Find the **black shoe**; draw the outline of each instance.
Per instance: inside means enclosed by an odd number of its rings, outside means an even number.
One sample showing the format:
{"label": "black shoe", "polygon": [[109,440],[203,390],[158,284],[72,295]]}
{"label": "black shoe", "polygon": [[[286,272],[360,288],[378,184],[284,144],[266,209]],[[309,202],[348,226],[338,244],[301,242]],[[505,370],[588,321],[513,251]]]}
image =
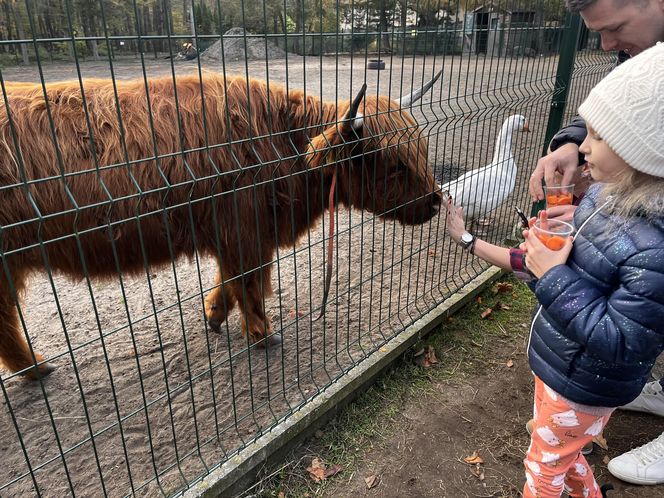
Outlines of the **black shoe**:
{"label": "black shoe", "polygon": [[607,498],[607,492],[611,490],[614,490],[614,486],[610,483],[606,483],[600,487],[600,491],[602,495],[603,498]]}

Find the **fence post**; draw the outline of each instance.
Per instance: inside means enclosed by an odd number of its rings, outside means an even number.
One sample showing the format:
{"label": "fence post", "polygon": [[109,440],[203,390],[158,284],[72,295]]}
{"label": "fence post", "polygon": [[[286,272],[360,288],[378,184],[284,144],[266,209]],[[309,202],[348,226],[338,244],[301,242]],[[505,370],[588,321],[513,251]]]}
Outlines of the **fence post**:
{"label": "fence post", "polygon": [[[580,14],[567,12],[564,25],[568,26],[564,31],[561,40],[559,62],[557,70],[549,117],[543,147],[542,155],[546,155],[550,141],[557,132],[562,127],[565,109],[573,72],[578,43],[582,25]],[[535,216],[538,211],[545,208],[545,201],[534,202],[531,211],[531,216]]]}

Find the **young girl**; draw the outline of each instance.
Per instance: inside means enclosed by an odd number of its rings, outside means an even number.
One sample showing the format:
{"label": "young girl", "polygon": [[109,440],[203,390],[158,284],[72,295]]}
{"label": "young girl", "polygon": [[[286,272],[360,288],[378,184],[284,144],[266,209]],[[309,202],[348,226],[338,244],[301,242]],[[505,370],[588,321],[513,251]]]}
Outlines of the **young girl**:
{"label": "young girl", "polygon": [[[580,449],[602,431],[614,409],[635,399],[648,379],[651,368],[664,346],[664,44],[660,43],[629,60],[613,71],[593,89],[578,111],[588,124],[588,135],[581,148],[595,183],[574,213],[575,236],[558,251],[551,251],[527,229],[524,233],[525,267],[536,279],[534,287],[539,303],[531,328],[528,346],[529,364],[535,376],[534,426],[530,446],[525,459],[526,479],[523,497],[559,497],[565,488],[573,498],[598,498],[605,495],[595,481],[591,470]],[[464,229],[462,211],[450,202],[448,208],[448,230],[451,237],[476,255],[504,268],[518,268],[521,264],[519,252],[495,246],[471,236]]]}

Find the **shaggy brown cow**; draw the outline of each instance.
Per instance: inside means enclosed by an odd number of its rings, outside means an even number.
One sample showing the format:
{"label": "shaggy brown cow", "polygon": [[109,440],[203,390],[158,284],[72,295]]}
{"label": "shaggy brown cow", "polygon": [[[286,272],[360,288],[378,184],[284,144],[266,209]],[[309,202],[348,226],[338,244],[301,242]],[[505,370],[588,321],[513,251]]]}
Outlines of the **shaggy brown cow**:
{"label": "shaggy brown cow", "polygon": [[218,259],[217,285],[206,298],[205,312],[211,326],[218,327],[237,302],[243,313],[243,331],[254,343],[273,336],[264,308],[264,297],[270,294],[270,264],[277,246],[292,246],[324,212],[333,176],[337,177],[336,201],[406,223],[424,223],[437,213],[441,196],[427,163],[427,143],[412,116],[403,109],[411,104],[411,97],[397,101],[382,97],[366,97],[357,116],[348,102],[337,104],[259,81],[204,73],[202,79],[196,76],[130,81],[88,80],[48,84],[4,83],[4,105],[0,106],[0,241],[0,358],[9,369],[35,376],[48,374],[54,367],[29,347],[15,307],[30,273],[46,266],[74,278],[94,277],[109,278],[121,273],[139,273],[147,267],[163,265],[181,255],[203,254]]}

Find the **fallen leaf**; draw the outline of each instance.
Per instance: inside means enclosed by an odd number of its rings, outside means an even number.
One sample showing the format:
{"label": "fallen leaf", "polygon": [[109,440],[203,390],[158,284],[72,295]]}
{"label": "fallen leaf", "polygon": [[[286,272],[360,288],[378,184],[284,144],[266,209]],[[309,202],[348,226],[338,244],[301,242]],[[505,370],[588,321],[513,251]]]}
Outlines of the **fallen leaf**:
{"label": "fallen leaf", "polygon": [[503,293],[507,292],[512,291],[513,287],[513,285],[509,283],[504,282],[500,282],[496,285],[496,289],[498,293]]}
{"label": "fallen leaf", "polygon": [[424,367],[427,368],[431,367],[433,365],[438,363],[438,360],[436,356],[434,347],[430,345],[426,348],[426,351],[424,357]]}
{"label": "fallen leaf", "polygon": [[380,480],[378,476],[376,475],[370,475],[364,479],[368,489],[371,489],[377,486]]}
{"label": "fallen leaf", "polygon": [[498,303],[500,309],[503,310],[511,310],[511,306],[508,305],[501,302]]}
{"label": "fallen leaf", "polygon": [[429,345],[414,354],[415,362],[419,365],[425,368],[429,368],[433,365],[439,363],[433,346]]}
{"label": "fallen leaf", "polygon": [[288,317],[291,319],[295,319],[296,317],[300,317],[304,316],[304,312],[293,309],[291,309],[288,314]]}
{"label": "fallen leaf", "polygon": [[285,493],[282,491],[280,491],[277,496],[277,498],[285,498]]}
{"label": "fallen leaf", "polygon": [[608,451],[608,445],[607,441],[604,437],[603,432],[593,437],[592,441],[603,449]]}
{"label": "fallen leaf", "polygon": [[603,459],[603,463],[607,466],[610,461],[610,459],[608,455],[605,455]]}
{"label": "fallen leaf", "polygon": [[476,463],[474,467],[471,471],[480,481],[483,481],[485,478],[484,470],[482,468],[480,463]]}
{"label": "fallen leaf", "polygon": [[477,296],[476,298],[476,302],[481,304],[482,302],[482,298],[481,296]]}
{"label": "fallen leaf", "polygon": [[435,257],[436,255],[436,253],[434,249],[429,249],[428,252],[428,256],[431,257]]}
{"label": "fallen leaf", "polygon": [[306,469],[315,481],[315,482],[319,482],[325,479],[325,465],[321,459],[315,457],[312,461],[310,466],[306,468]]}
{"label": "fallen leaf", "polygon": [[337,474],[343,470],[343,469],[342,465],[336,464],[325,470],[324,476],[326,479],[331,477]]}
{"label": "fallen leaf", "polygon": [[472,465],[484,463],[483,459],[478,455],[477,451],[475,451],[469,456],[464,458],[464,462],[465,462]]}
{"label": "fallen leaf", "polygon": [[493,309],[489,307],[481,313],[481,318],[484,319],[485,319],[492,313]]}
{"label": "fallen leaf", "polygon": [[514,365],[514,363],[512,359],[509,359],[506,364],[508,368],[512,368]]}

